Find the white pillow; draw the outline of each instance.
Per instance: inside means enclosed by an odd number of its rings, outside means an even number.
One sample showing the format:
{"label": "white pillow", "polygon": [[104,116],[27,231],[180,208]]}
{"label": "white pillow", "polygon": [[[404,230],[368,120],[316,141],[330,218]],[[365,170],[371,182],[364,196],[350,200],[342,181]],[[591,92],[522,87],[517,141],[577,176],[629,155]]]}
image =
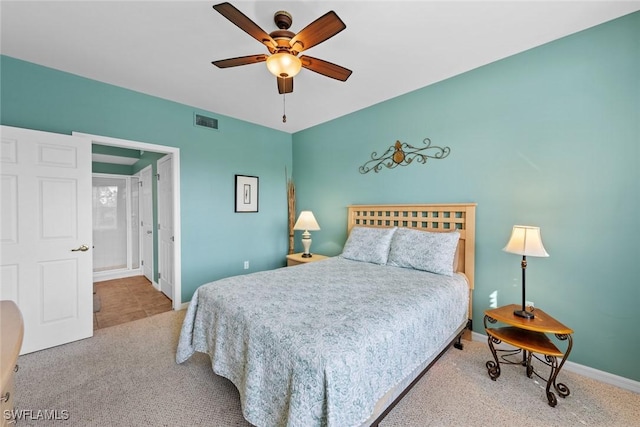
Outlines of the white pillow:
{"label": "white pillow", "polygon": [[457,230],[450,232],[433,232],[404,228],[400,228],[394,233],[389,251],[388,264],[393,266],[411,268],[449,276],[453,275],[453,265],[460,234]]}
{"label": "white pillow", "polygon": [[351,231],[343,250],[341,257],[353,260],[378,264],[386,264],[388,258],[392,237],[397,227],[388,228],[354,227]]}

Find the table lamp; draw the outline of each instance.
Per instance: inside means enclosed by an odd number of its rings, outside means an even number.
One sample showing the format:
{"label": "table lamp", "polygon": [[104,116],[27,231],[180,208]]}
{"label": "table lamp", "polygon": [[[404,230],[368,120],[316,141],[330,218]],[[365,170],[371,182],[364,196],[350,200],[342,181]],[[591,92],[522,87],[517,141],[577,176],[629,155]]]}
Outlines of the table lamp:
{"label": "table lamp", "polygon": [[522,255],[521,267],[522,269],[522,305],[521,310],[515,310],[514,315],[528,319],[534,318],[533,312],[526,311],[525,302],[525,274],[527,265],[526,256],[545,257],[549,256],[544,247],[542,241],[539,227],[516,225],[513,227],[511,236],[507,244],[502,250],[506,252]]}
{"label": "table lamp", "polygon": [[311,211],[301,211],[301,212],[294,226],[294,230],[304,230],[302,237],[302,242],[304,250],[302,257],[305,258],[311,257],[310,248],[312,241],[309,231],[316,231],[321,229]]}

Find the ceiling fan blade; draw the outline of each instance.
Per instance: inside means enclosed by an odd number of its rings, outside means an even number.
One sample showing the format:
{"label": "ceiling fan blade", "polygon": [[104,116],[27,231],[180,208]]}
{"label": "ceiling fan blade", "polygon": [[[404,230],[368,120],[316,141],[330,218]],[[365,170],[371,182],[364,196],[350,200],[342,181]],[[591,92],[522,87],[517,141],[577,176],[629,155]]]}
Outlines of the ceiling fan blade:
{"label": "ceiling fan blade", "polygon": [[213,5],[213,8],[226,18],[255,39],[269,48],[276,48],[277,44],[270,35],[260,28],[257,24],[228,2]]}
{"label": "ceiling fan blade", "polygon": [[316,45],[332,37],[347,27],[334,11],[330,11],[313,22],[299,32],[288,42],[293,50],[299,53]]}
{"label": "ceiling fan blade", "polygon": [[277,77],[277,83],[279,94],[282,94],[289,93],[293,92],[293,77],[289,77],[285,78],[281,77]]}
{"label": "ceiling fan blade", "polygon": [[211,63],[219,68],[226,68],[264,62],[268,56],[261,54],[258,55],[252,55],[240,57],[226,59],[222,60],[214,61]]}
{"label": "ceiling fan blade", "polygon": [[302,67],[334,79],[342,81],[346,81],[352,73],[352,71],[341,66],[319,59],[307,56],[301,56],[300,59],[302,63]]}

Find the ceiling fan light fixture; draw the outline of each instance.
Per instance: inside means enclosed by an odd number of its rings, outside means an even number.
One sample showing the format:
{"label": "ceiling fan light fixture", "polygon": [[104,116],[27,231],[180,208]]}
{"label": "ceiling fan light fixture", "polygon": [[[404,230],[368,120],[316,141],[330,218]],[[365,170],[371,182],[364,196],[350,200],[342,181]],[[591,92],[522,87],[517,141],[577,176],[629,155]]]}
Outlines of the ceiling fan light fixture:
{"label": "ceiling fan light fixture", "polygon": [[301,61],[298,57],[286,52],[279,52],[269,56],[266,60],[266,64],[269,71],[277,77],[293,77],[300,72],[302,65]]}

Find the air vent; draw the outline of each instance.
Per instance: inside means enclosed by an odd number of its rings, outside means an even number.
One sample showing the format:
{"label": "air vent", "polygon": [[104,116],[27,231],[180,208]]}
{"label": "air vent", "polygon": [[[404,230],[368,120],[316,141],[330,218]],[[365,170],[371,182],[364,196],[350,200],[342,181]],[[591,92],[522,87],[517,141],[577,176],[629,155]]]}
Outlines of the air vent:
{"label": "air vent", "polygon": [[216,130],[218,129],[218,120],[214,118],[201,115],[196,113],[195,116],[194,122],[195,126]]}

